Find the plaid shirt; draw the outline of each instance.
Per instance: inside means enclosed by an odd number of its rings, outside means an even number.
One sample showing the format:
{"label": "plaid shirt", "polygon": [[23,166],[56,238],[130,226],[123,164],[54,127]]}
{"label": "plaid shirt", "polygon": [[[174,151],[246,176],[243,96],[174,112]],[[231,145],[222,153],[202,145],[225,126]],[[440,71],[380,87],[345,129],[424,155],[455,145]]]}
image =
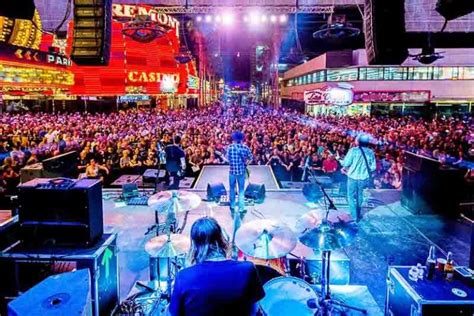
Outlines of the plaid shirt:
{"label": "plaid shirt", "polygon": [[253,160],[253,156],[248,146],[238,143],[232,143],[227,149],[226,157],[229,163],[230,167],[230,174],[236,175],[240,175],[245,174],[247,161]]}

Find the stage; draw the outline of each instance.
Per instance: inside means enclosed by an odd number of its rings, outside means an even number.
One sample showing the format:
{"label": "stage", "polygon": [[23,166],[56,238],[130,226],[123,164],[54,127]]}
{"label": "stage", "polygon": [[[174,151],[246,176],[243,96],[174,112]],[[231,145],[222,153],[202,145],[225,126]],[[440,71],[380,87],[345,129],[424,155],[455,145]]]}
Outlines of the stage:
{"label": "stage", "polygon": [[[445,251],[453,251],[456,262],[460,265],[468,265],[469,241],[469,227],[459,222],[441,218],[435,215],[413,215],[400,205],[400,192],[395,190],[369,190],[370,208],[364,209],[364,216],[359,226],[359,231],[355,242],[344,250],[350,261],[351,278],[350,285],[366,286],[373,298],[374,306],[370,306],[371,315],[382,315],[385,301],[386,279],[389,264],[402,265],[414,265],[425,262],[431,241]],[[107,232],[118,232],[120,276],[120,291],[122,300],[129,293],[135,281],[149,279],[148,256],[144,249],[145,243],[153,234],[145,236],[148,227],[154,223],[154,211],[146,206],[128,206],[114,199],[120,195],[120,190],[105,190],[103,195],[105,228]],[[268,191],[264,203],[248,207],[243,223],[262,218],[274,219],[287,224],[293,229],[296,221],[300,216],[309,211],[314,205],[308,204],[300,190],[282,190],[277,188]],[[198,217],[214,216],[229,234],[232,230],[232,221],[228,207],[218,206],[215,202],[202,202],[198,209],[190,212],[184,233],[188,235],[192,224]],[[294,253],[308,253],[312,251],[299,243]],[[205,199],[206,197],[205,188],[201,183],[198,189],[191,189]],[[366,304],[371,304],[370,296]],[[221,176],[223,183],[226,176]],[[145,194],[151,191],[140,191]]]}

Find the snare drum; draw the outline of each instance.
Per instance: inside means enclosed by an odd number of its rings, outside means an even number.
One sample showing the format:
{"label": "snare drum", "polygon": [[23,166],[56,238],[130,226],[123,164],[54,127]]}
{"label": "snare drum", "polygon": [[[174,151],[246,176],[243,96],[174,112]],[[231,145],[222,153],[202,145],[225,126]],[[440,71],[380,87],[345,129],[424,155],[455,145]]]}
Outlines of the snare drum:
{"label": "snare drum", "polygon": [[285,257],[273,259],[261,259],[253,257],[247,256],[239,250],[238,259],[242,261],[249,261],[254,263],[258,272],[262,284],[264,284],[270,280],[285,275],[286,267],[286,259]]}
{"label": "snare drum", "polygon": [[[260,306],[266,315],[271,316],[287,316],[291,315],[306,316],[314,316],[319,308],[318,297],[314,289],[306,282],[300,279],[293,277],[279,277],[271,280],[264,285],[265,296],[260,302]],[[314,305],[314,308],[309,307]]]}

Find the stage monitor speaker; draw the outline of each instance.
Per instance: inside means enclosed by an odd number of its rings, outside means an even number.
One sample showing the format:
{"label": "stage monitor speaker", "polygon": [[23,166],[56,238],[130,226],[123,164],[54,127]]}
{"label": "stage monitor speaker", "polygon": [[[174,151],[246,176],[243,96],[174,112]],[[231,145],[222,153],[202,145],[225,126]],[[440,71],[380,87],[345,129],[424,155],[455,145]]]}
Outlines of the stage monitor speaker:
{"label": "stage monitor speaker", "polygon": [[33,0],[18,0],[12,1],[4,0],[0,2],[0,16],[7,17],[13,19],[17,19],[32,20],[34,15],[35,9],[35,4]]}
{"label": "stage monitor speaker", "polygon": [[400,65],[408,56],[408,48],[405,38],[406,34],[405,25],[405,15],[404,0],[365,0],[365,17],[364,21],[365,25],[365,47],[369,64],[379,64]]}
{"label": "stage monitor speaker", "polygon": [[443,16],[446,20],[452,20],[468,14],[474,11],[474,0],[438,0],[436,4],[436,11]]}
{"label": "stage monitor speaker", "polygon": [[90,280],[91,277],[88,269],[82,269],[74,271],[55,275],[49,277],[30,289],[8,304],[8,315],[14,316],[70,315],[87,316],[92,315],[92,310]]}
{"label": "stage monitor speaker", "polygon": [[108,64],[110,53],[111,32],[112,22],[112,0],[74,0],[74,20],[73,41],[71,54],[71,58],[76,64],[85,66],[104,65]]}
{"label": "stage monitor speaker", "polygon": [[245,198],[253,200],[256,203],[263,203],[266,193],[265,185],[263,184],[249,183],[245,190]]}
{"label": "stage monitor speaker", "polygon": [[100,180],[84,179],[79,180],[65,179],[59,181],[48,179],[35,179],[18,186],[19,223],[21,239],[27,244],[35,246],[41,245],[62,246],[66,245],[79,246],[90,246],[100,239],[103,233],[103,220],[102,189]]}
{"label": "stage monitor speaker", "polygon": [[220,182],[221,183],[209,183],[207,186],[207,200],[212,201],[219,201],[221,197],[222,196],[226,196],[227,194],[226,188],[225,188],[224,184]]}
{"label": "stage monitor speaker", "polygon": [[43,160],[42,164],[43,168],[43,176],[46,178],[69,177],[76,177],[77,173],[78,159],[78,154],[76,151],[72,151],[66,153]]}

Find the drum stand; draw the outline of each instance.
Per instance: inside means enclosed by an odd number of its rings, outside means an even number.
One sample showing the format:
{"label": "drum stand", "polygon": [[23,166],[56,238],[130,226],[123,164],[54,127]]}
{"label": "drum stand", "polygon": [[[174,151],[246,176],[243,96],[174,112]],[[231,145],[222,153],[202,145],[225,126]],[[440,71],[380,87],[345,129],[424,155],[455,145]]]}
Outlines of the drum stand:
{"label": "drum stand", "polygon": [[367,315],[367,310],[347,305],[336,301],[331,298],[330,283],[330,259],[331,251],[322,251],[322,264],[321,287],[321,296],[319,304],[320,308],[315,315],[322,316],[331,315],[331,310],[332,306],[337,306],[348,309],[354,310]]}

